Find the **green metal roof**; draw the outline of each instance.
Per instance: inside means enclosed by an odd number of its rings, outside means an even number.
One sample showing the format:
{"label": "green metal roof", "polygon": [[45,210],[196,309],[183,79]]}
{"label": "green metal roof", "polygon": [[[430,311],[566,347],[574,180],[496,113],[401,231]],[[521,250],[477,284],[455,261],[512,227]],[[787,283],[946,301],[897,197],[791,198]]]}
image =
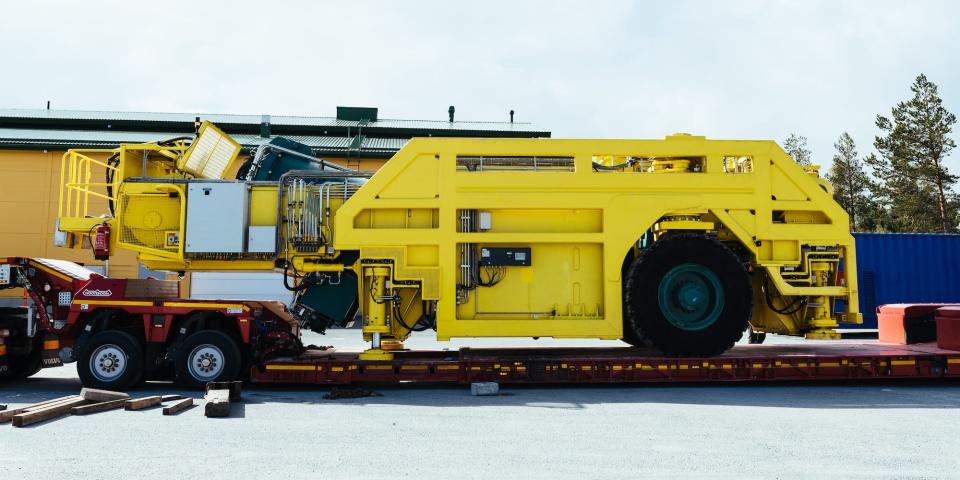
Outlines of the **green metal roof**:
{"label": "green metal roof", "polygon": [[25,109],[0,109],[0,148],[15,148],[52,149],[102,147],[112,148],[122,143],[149,142],[193,133],[195,117],[213,122],[246,147],[254,147],[267,140],[260,136],[262,123],[267,119],[271,136],[283,136],[310,146],[319,154],[337,154],[349,152],[353,156],[388,157],[401,148],[409,138],[420,136],[526,138],[550,137],[550,132],[536,129],[530,123],[382,119],[374,120],[349,120],[325,117],[136,112]]}
{"label": "green metal roof", "polygon": [[[248,127],[252,133],[258,132],[264,115],[142,112],[86,111],[76,110],[14,109],[0,109],[0,127],[39,125],[46,127],[63,126],[89,126],[97,128],[124,129],[131,126],[139,130],[167,131],[168,127],[181,131],[186,125],[191,128],[196,117],[213,122],[222,128]],[[316,135],[324,129],[356,129],[362,127],[364,134],[373,135],[380,132],[387,133],[392,130],[421,132],[420,136],[433,133],[445,136],[540,137],[549,137],[551,132],[537,129],[531,123],[517,122],[464,121],[381,119],[367,122],[363,126],[359,120],[342,120],[335,117],[274,116],[269,116],[272,131],[276,132],[308,129]],[[407,135],[392,135],[399,138]]]}
{"label": "green metal roof", "polygon": [[[167,139],[177,135],[166,132],[135,132],[75,130],[16,129],[0,128],[0,149],[40,149],[59,150],[71,148],[114,148],[123,143],[145,143]],[[283,137],[308,145],[318,154],[348,154],[352,156],[381,157],[390,157],[410,139],[400,138],[385,138],[325,136],[285,135]],[[231,136],[245,148],[254,148],[270,139],[258,135],[239,134]]]}

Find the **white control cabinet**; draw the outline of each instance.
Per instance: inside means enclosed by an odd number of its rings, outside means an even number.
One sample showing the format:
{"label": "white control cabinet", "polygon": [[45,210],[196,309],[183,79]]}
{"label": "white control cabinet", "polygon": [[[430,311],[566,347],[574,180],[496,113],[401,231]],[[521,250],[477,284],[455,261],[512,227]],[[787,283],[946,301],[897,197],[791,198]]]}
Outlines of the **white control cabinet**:
{"label": "white control cabinet", "polygon": [[244,251],[244,242],[247,236],[246,228],[247,210],[247,185],[243,183],[191,182],[188,188],[185,237],[186,236],[185,252],[194,253],[239,253]]}

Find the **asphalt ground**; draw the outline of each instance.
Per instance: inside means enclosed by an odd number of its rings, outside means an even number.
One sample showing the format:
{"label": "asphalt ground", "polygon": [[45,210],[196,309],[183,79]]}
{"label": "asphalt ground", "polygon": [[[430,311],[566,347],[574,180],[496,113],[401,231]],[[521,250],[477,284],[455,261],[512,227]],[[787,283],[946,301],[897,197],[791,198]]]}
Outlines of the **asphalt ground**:
{"label": "asphalt ground", "polygon": [[[810,478],[960,478],[960,381],[912,382],[671,385],[503,388],[501,397],[472,397],[466,387],[395,387],[374,389],[383,396],[334,400],[321,399],[327,388],[246,386],[243,403],[234,404],[231,418],[207,420],[199,406],[175,416],[162,416],[159,407],[135,412],[118,410],[82,417],[68,416],[22,428],[0,425],[0,479],[58,479],[301,478],[429,479]],[[0,403],[14,407],[77,393],[81,386],[73,365],[43,371],[22,383],[0,385]],[[609,345],[617,342],[533,340],[471,340],[437,343],[425,332],[406,343],[413,348],[456,348],[460,346],[578,346]],[[307,343],[360,347],[359,331],[339,330],[324,336],[306,336]],[[179,391],[169,383],[147,383],[135,396],[179,393],[200,398],[196,392]],[[772,337],[771,342],[792,342],[797,340]]]}

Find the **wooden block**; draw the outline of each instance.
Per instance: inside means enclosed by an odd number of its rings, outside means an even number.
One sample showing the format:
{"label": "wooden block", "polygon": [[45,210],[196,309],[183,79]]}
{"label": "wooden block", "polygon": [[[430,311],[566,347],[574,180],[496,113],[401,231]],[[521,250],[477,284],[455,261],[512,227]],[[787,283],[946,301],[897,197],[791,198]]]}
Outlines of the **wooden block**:
{"label": "wooden block", "polygon": [[163,398],[159,396],[152,396],[126,400],[124,404],[125,410],[139,410],[160,404]]}
{"label": "wooden block", "polygon": [[171,405],[163,408],[163,415],[172,415],[192,407],[194,405],[193,398],[185,398],[175,402]]}
{"label": "wooden block", "polygon": [[230,413],[230,390],[210,390],[206,392],[205,399],[205,416],[210,417],[228,417]]}
{"label": "wooden block", "polygon": [[130,396],[126,393],[95,389],[83,388],[81,390],[80,396],[88,401],[97,402],[105,402],[124,399],[122,400],[130,399]]}
{"label": "wooden block", "polygon": [[187,398],[181,395],[163,395],[161,398],[161,403],[166,402],[182,400]]}
{"label": "wooden block", "polygon": [[208,382],[206,385],[206,391],[208,392],[212,390],[229,390],[230,394],[230,401],[241,401],[241,396],[243,381],[230,381],[228,382]]}
{"label": "wooden block", "polygon": [[85,404],[87,401],[78,396],[71,400],[52,404],[25,412],[14,416],[12,422],[14,427],[20,427],[55,418],[69,413],[72,408],[78,406]]}
{"label": "wooden block", "polygon": [[4,423],[10,421],[13,416],[23,413],[32,409],[35,409],[49,405],[77,398],[76,396],[65,396],[31,405],[0,412],[0,423]]}
{"label": "wooden block", "polygon": [[71,410],[71,414],[76,415],[84,415],[116,409],[124,407],[126,399],[117,399],[93,404],[74,407]]}

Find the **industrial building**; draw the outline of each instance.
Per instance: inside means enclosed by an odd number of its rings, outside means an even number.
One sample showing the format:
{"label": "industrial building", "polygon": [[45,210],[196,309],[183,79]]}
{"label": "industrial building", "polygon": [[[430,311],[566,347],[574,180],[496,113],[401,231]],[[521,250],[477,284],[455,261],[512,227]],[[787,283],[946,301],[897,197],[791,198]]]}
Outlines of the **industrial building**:
{"label": "industrial building", "polygon": [[[526,123],[512,121],[513,112],[504,112],[504,121],[461,121],[455,119],[453,107],[446,111],[444,120],[381,119],[377,108],[355,107],[337,107],[335,116],[291,116],[28,109],[0,109],[0,182],[0,189],[5,193],[0,200],[0,251],[9,256],[56,258],[81,263],[95,270],[108,270],[113,277],[133,278],[157,275],[141,268],[132,252],[119,252],[108,265],[94,260],[90,251],[55,247],[53,243],[58,203],[62,155],[70,148],[115,148],[124,143],[150,142],[176,137],[193,135],[198,121],[212,121],[243,145],[242,155],[247,155],[273,137],[282,136],[310,146],[317,156],[357,170],[376,171],[412,137],[460,137],[527,138],[550,137],[551,133]],[[279,273],[194,273],[183,285],[193,297],[220,298],[254,298],[288,300],[289,296],[282,286]],[[0,304],[19,302],[20,291],[1,292]]]}

